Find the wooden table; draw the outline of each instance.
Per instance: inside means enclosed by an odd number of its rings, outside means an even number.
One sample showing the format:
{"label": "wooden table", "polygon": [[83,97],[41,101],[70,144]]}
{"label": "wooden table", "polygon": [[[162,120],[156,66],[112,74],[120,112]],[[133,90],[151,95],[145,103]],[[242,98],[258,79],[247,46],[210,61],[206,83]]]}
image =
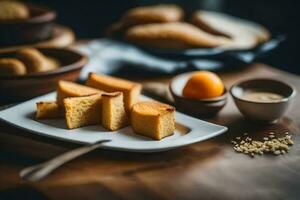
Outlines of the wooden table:
{"label": "wooden table", "polygon": [[[67,164],[56,171],[43,181],[36,183],[27,183],[19,179],[18,173],[24,167],[41,162],[76,146],[72,144],[60,142],[56,140],[38,137],[0,123],[0,199],[7,197],[13,197],[17,199],[60,199],[69,200],[86,199],[171,199],[300,199],[300,139],[299,135],[300,115],[300,102],[297,96],[292,107],[286,115],[278,124],[270,126],[259,126],[246,121],[240,114],[230,98],[228,103],[218,116],[208,120],[213,122],[227,126],[230,130],[223,135],[210,140],[167,152],[146,154],[119,152],[106,150],[97,150]],[[245,133],[261,137],[271,131],[279,134],[288,131],[292,134],[295,143],[288,154],[279,156],[265,155],[253,158],[234,152],[230,140],[236,136]],[[300,78],[261,64],[255,64],[240,71],[221,73],[222,77],[228,87],[238,80],[257,77],[274,77],[291,83],[300,91]]]}

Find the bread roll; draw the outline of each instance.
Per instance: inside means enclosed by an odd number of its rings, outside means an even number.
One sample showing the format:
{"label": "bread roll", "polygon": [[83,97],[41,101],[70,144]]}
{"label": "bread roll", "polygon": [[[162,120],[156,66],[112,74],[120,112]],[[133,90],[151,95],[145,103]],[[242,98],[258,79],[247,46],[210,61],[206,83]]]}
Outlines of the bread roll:
{"label": "bread roll", "polygon": [[12,20],[16,20],[25,19],[29,17],[29,11],[27,7],[22,3],[15,1],[0,1],[0,21]]}
{"label": "bread roll", "polygon": [[57,69],[59,66],[59,65],[58,61],[54,60],[53,58],[49,58],[44,55],[39,51],[37,49],[31,48],[27,48],[20,50],[16,53],[16,57],[22,61],[25,65],[27,69],[28,73],[41,72]]}
{"label": "bread roll", "polygon": [[13,75],[22,75],[26,74],[26,68],[24,64],[20,61],[18,59],[12,58],[3,58],[1,59],[0,60],[0,76]]}

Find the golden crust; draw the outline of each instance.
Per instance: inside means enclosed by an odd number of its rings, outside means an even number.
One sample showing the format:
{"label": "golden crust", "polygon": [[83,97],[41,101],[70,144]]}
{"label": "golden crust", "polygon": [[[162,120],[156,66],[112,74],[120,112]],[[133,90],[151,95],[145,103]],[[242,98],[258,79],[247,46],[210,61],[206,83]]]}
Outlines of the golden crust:
{"label": "golden crust", "polygon": [[102,97],[106,97],[110,98],[117,97],[121,95],[123,96],[122,92],[114,92],[110,93],[104,93],[103,92]]}
{"label": "golden crust", "polygon": [[40,102],[36,103],[37,108],[36,117],[38,119],[47,119],[58,118],[63,117],[63,109],[54,101],[50,101],[52,102]]}
{"label": "golden crust", "polygon": [[144,101],[135,104],[132,109],[132,112],[135,112],[144,115],[154,116],[158,116],[175,111],[175,108],[172,106],[158,102],[154,101]]}

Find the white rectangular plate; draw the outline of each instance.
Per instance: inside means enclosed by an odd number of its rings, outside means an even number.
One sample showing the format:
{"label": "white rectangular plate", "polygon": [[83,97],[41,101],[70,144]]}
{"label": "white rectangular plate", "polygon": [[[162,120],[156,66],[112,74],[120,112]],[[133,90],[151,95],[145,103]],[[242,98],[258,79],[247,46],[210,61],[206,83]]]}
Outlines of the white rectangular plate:
{"label": "white rectangular plate", "polygon": [[[173,136],[166,137],[160,141],[156,141],[145,137],[134,134],[131,127],[126,127],[117,131],[112,132],[105,129],[101,125],[88,126],[71,130],[67,130],[64,119],[39,120],[35,120],[36,102],[43,101],[50,101],[55,99],[55,93],[51,93],[46,95],[36,98],[4,110],[0,112],[0,119],[4,120],[12,125],[33,133],[48,137],[56,138],[57,139],[79,143],[90,144],[103,139],[111,139],[111,141],[104,144],[102,148],[126,151],[139,152],[150,152],[163,151],[187,145],[205,140],[226,132],[227,128],[226,127],[210,123],[176,112],[175,116],[176,118],[176,123],[183,125],[191,130],[186,134],[182,134],[180,131],[176,130]],[[143,99],[147,99],[147,97],[143,97]]]}

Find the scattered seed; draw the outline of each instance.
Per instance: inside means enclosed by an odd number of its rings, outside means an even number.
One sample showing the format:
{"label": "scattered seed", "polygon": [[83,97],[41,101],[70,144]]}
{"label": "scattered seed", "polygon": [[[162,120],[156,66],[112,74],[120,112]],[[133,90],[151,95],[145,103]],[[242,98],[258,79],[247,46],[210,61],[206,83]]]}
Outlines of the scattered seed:
{"label": "scattered seed", "polygon": [[[285,133],[286,135],[282,137],[276,137],[275,133],[271,132],[270,132],[268,137],[263,137],[262,140],[264,141],[254,140],[249,137],[247,137],[243,139],[240,137],[236,137],[237,141],[232,140],[231,143],[235,144],[234,145],[234,150],[238,153],[243,153],[249,155],[250,157],[254,157],[257,153],[257,155],[262,155],[265,153],[271,153],[275,155],[285,154],[289,152],[289,150],[290,146],[294,143],[292,139],[291,135]],[[248,133],[244,133],[245,136]]]}
{"label": "scattered seed", "polygon": [[276,155],[279,155],[281,152],[278,150],[274,151],[275,156]]}

